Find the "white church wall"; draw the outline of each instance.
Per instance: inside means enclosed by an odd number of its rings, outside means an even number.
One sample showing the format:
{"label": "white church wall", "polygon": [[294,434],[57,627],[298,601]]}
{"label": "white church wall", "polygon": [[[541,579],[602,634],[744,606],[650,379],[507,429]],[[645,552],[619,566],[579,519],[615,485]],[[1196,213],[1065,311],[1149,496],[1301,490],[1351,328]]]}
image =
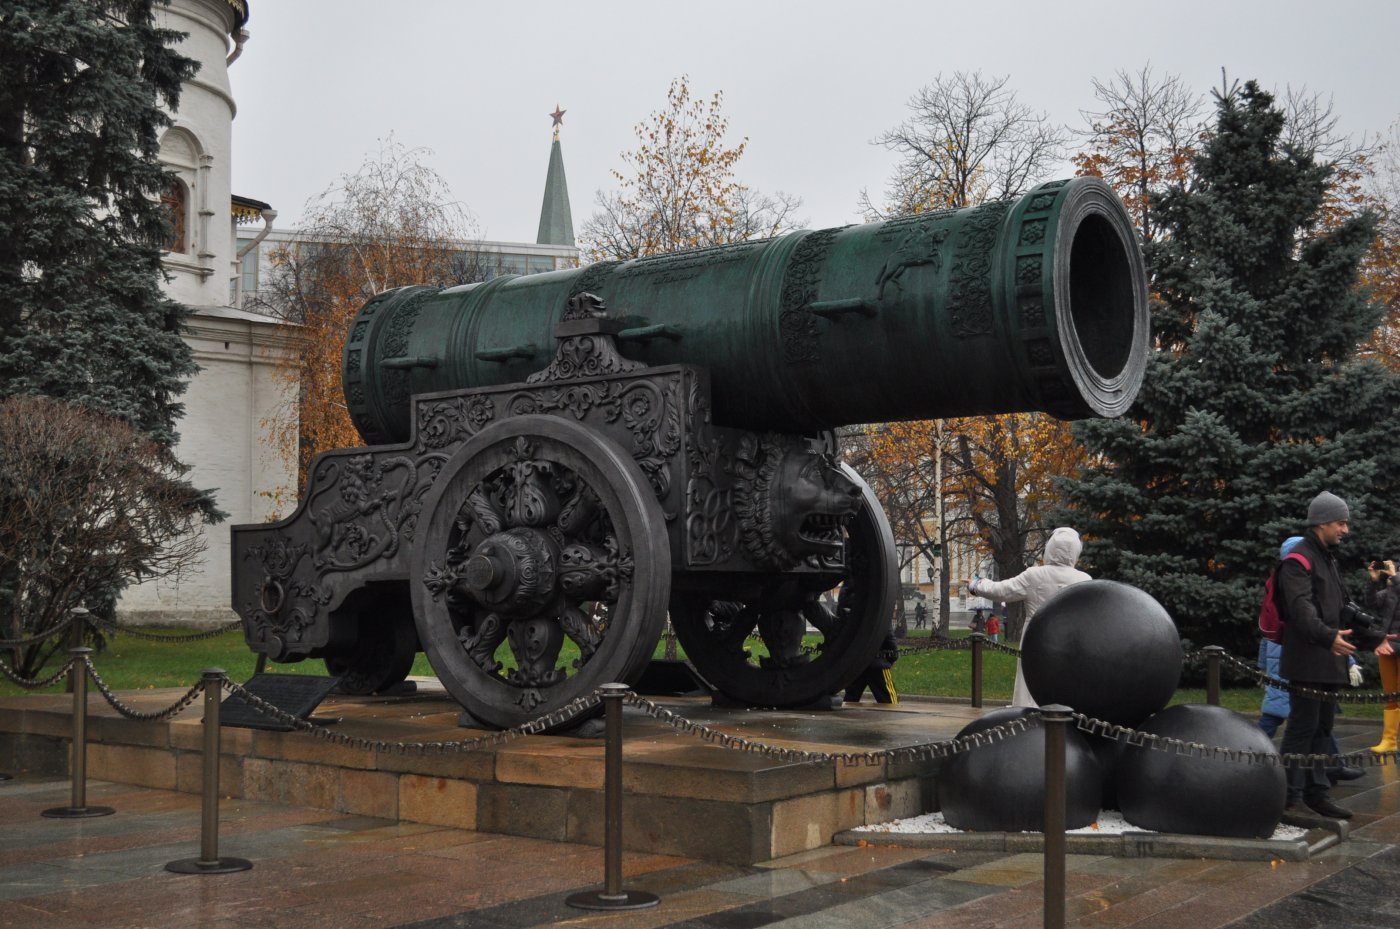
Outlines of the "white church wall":
{"label": "white church wall", "polygon": [[214,489],[217,504],[230,518],[203,531],[206,547],[200,564],[180,577],[137,585],[122,595],[119,612],[124,623],[212,626],[236,619],[230,604],[230,527],[235,524],[261,522],[274,515],[274,491],[295,492],[295,472],[285,457],[267,443],[265,423],[276,417],[295,416],[294,394],[272,374],[278,358],[289,349],[284,327],[256,314],[226,308],[210,309],[191,319],[188,338],[201,369],[183,398],[187,412],[181,421],[177,457],[191,467],[191,479],[198,487]]}

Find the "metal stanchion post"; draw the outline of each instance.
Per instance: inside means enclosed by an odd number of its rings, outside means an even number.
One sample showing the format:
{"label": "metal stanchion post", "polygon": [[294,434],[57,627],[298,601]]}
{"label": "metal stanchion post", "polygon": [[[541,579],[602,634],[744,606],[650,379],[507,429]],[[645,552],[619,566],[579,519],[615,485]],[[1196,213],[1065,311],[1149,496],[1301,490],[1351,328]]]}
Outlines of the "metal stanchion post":
{"label": "metal stanchion post", "polygon": [[250,870],[253,866],[249,860],[233,857],[220,857],[218,853],[218,839],[219,817],[218,813],[221,691],[226,672],[219,668],[204,669],[202,680],[204,688],[203,744],[203,778],[200,858],[194,859],[182,859],[165,864],[166,871],[188,874],[221,874]]}
{"label": "metal stanchion post", "polygon": [[1225,651],[1223,647],[1213,645],[1203,648],[1207,661],[1207,677],[1206,698],[1209,705],[1220,706],[1220,677],[1221,657]]}
{"label": "metal stanchion post", "polygon": [[1067,725],[1073,720],[1071,708],[1062,705],[1052,704],[1042,707],[1042,721],[1045,731],[1045,790],[1043,926],[1047,929],[1061,929],[1065,926],[1066,868],[1066,842],[1065,833],[1066,815],[1065,750]]}
{"label": "metal stanchion post", "polygon": [[86,647],[74,647],[69,650],[71,660],[69,680],[73,701],[72,741],[70,770],[71,778],[70,807],[44,810],[41,815],[50,818],[86,818],[109,815],[116,811],[109,806],[86,806],[86,746],[87,658],[93,650]]}
{"label": "metal stanchion post", "polygon": [[632,910],[655,906],[660,902],[656,895],[642,891],[623,891],[622,886],[622,703],[629,690],[626,684],[602,684],[606,726],[605,763],[605,830],[604,843],[605,865],[605,889],[601,892],[593,891],[576,893],[566,898],[567,905],[588,910]]}
{"label": "metal stanchion post", "polygon": [[[70,649],[83,647],[88,620],[90,613],[86,608],[79,606],[70,610],[71,617],[68,635]],[[70,676],[65,685],[65,692],[74,693],[74,679]]]}
{"label": "metal stanchion post", "polygon": [[984,635],[978,631],[969,635],[972,643],[971,650],[971,708],[982,708],[983,684],[983,651]]}

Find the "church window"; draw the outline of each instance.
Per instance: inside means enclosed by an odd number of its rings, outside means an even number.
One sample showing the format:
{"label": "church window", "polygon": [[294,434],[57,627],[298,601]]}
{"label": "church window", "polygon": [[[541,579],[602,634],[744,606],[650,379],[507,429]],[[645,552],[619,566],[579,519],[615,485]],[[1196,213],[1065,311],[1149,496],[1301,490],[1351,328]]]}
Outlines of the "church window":
{"label": "church window", "polygon": [[166,251],[181,253],[188,251],[187,225],[188,205],[188,189],[182,180],[173,177],[162,194],[161,202],[168,220],[169,226]]}

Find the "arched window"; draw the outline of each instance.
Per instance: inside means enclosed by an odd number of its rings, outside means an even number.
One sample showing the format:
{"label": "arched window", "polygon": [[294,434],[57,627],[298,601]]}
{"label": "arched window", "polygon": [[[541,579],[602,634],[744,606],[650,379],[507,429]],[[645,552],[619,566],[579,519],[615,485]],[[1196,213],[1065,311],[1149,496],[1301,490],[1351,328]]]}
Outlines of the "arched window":
{"label": "arched window", "polygon": [[188,209],[188,189],[182,180],[173,177],[161,197],[162,206],[166,213],[170,227],[169,235],[166,245],[166,251],[181,253],[188,251],[187,223]]}

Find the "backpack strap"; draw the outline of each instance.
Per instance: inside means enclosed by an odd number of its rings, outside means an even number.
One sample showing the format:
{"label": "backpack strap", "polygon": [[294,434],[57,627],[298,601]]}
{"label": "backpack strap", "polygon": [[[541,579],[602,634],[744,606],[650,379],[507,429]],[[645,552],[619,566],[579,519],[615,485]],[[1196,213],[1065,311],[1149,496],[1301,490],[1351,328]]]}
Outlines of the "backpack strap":
{"label": "backpack strap", "polygon": [[1302,564],[1304,568],[1308,573],[1312,573],[1312,567],[1309,559],[1300,553],[1295,552],[1291,552],[1285,556],[1284,560],[1295,560]]}

